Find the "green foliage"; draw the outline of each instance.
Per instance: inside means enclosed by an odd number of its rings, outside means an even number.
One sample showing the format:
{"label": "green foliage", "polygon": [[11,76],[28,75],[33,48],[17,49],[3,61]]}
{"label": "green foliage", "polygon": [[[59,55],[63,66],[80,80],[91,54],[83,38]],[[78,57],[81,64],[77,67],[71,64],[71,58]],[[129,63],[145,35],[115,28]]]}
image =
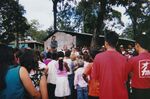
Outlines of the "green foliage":
{"label": "green foliage", "polygon": [[[83,1],[79,2],[79,3],[76,10],[76,16],[80,18],[77,19],[78,24],[81,24],[80,26],[83,28],[82,31],[82,32],[93,33],[94,31],[97,19],[99,10],[99,6],[98,2],[88,1]],[[83,22],[83,26],[82,26],[81,22],[82,24]]]}
{"label": "green foliage", "polygon": [[150,29],[148,25],[150,25],[150,4],[149,0],[131,0],[127,2],[128,4],[126,6],[126,14],[129,15],[132,22],[133,32],[134,30],[134,35],[137,35],[143,32],[146,32],[150,31]]}
{"label": "green foliage", "polygon": [[[23,36],[26,31],[29,27],[27,24],[26,18],[23,15],[25,12],[24,8],[20,5],[18,3],[16,0],[0,0],[0,42],[7,43],[11,42],[11,41],[15,40],[15,35],[18,34],[16,35],[21,35]],[[16,38],[18,38],[17,36]]]}
{"label": "green foliage", "polygon": [[74,27],[75,28],[74,24],[72,24],[72,21],[74,17],[75,13],[75,6],[73,5],[74,1],[73,0],[67,1],[64,0],[64,1],[59,2],[57,5],[57,27],[59,30],[74,31]]}
{"label": "green foliage", "polygon": [[133,29],[131,25],[127,26],[126,28],[121,35],[121,37],[125,38],[134,39],[134,33]]}
{"label": "green foliage", "polygon": [[[125,37],[132,38],[134,38],[134,35],[144,32],[150,33],[147,31],[150,31],[149,24],[150,26],[150,4],[149,0],[81,0],[77,5],[77,7],[74,7],[64,0],[61,1],[61,5],[60,6],[58,5],[58,14],[58,24],[59,29],[66,30],[78,31],[93,33],[93,37],[92,42],[95,46],[96,45],[99,43],[95,43],[99,40],[97,39],[99,34],[103,34],[103,31],[106,29],[116,28],[118,29],[123,28],[121,27],[125,25],[123,23],[121,20],[121,13],[113,8],[121,6],[126,8],[126,12],[125,14],[131,18],[132,24],[128,27],[126,29],[122,35]],[[114,23],[111,26],[107,24],[111,23],[110,22]],[[73,0],[69,0],[71,1]],[[73,26],[72,24],[73,22]]]}
{"label": "green foliage", "polygon": [[39,22],[36,20],[31,20],[31,23],[29,23],[30,25],[29,31],[28,29],[26,36],[27,35],[31,36],[34,40],[41,42],[42,42],[44,38],[48,35],[47,32],[47,31],[42,30],[38,30],[38,29],[40,26]]}
{"label": "green foliage", "polygon": [[[78,6],[77,7],[77,12],[76,12],[78,16],[80,16],[79,20],[77,22],[81,24],[83,21],[83,26],[84,32],[88,32],[93,33],[96,28],[99,28],[101,32],[102,35],[102,31],[107,28],[111,26],[107,26],[106,24],[109,24],[105,22],[113,22],[113,27],[119,28],[120,27],[124,25],[122,21],[121,20],[121,13],[113,8],[113,7],[117,5],[112,4],[114,3],[108,2],[104,2],[96,0],[95,1],[91,0],[87,1],[83,1],[79,2]],[[101,26],[99,25],[97,24],[101,24]],[[119,27],[118,25],[119,23]],[[105,11],[102,11],[103,10]]]}

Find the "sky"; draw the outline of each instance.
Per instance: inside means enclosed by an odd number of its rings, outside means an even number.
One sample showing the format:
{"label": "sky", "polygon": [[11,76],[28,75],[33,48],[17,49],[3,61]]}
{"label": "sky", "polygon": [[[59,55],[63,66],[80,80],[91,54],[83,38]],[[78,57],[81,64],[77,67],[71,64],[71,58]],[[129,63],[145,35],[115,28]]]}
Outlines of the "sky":
{"label": "sky", "polygon": [[[51,26],[53,26],[53,9],[52,11],[53,7],[52,0],[19,0],[19,2],[23,7],[24,5],[24,9],[26,10],[25,16],[28,20],[29,22],[34,19],[38,20],[38,22],[39,22],[41,26],[40,29],[45,30]],[[121,18],[122,20],[125,24],[126,27],[128,23],[129,22],[128,17],[127,17],[123,14],[125,11],[125,9],[121,7],[117,8],[114,9],[117,9],[122,12],[122,18]],[[125,27],[124,28],[116,30],[116,32],[121,33]]]}
{"label": "sky", "polygon": [[25,16],[29,22],[34,19],[38,20],[38,22],[39,22],[41,26],[40,25],[40,29],[46,30],[48,28],[53,25],[53,15],[52,0],[19,0],[19,2],[23,7],[24,5],[24,9],[26,10]]}

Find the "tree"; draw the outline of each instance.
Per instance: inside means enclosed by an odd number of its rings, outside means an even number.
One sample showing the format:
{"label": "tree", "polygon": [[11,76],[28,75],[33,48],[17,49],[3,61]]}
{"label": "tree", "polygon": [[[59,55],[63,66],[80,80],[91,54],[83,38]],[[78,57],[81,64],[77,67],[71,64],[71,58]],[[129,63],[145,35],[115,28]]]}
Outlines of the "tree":
{"label": "tree", "polygon": [[93,33],[92,41],[91,44],[91,48],[97,48],[98,44],[98,39],[100,34],[103,34],[104,30],[108,28],[107,24],[106,26],[108,20],[113,22],[113,26],[117,25],[115,24],[119,24],[123,25],[123,23],[121,21],[121,13],[117,11],[114,8],[113,10],[113,6],[117,6],[118,3],[118,5],[120,4],[120,0],[87,0],[89,1],[85,0],[82,0],[79,4],[78,6],[77,13],[80,18],[77,18],[80,20],[76,22],[81,22],[81,25],[83,21],[83,26],[84,32],[89,32]]}
{"label": "tree", "polygon": [[[83,0],[80,2],[84,4],[82,4],[78,7],[81,7],[81,9],[79,8],[82,12],[78,13],[82,15],[80,16],[83,16],[83,19],[79,19],[84,23],[82,24],[87,26],[83,26],[85,31],[89,30],[86,28],[84,28],[88,26],[87,22],[88,23],[89,23],[90,30],[94,31],[93,34],[93,36],[91,44],[91,48],[96,48],[98,44],[98,38],[100,34],[103,34],[104,30],[108,28],[106,24],[107,20],[117,22],[113,24],[112,23],[112,27],[114,27],[119,28],[121,26],[123,26],[123,24],[121,21],[121,14],[112,7],[117,6],[121,6],[126,8],[126,15],[129,15],[132,21],[133,31],[134,35],[139,34],[137,33],[141,33],[144,31],[149,31],[148,25],[150,24],[149,22],[150,12],[150,2],[147,1],[149,0],[93,0]],[[96,21],[90,21],[90,17],[95,20]],[[92,8],[92,9],[95,7],[96,9],[92,10],[88,10]],[[117,24],[120,24],[120,26],[118,27]],[[94,18],[93,15],[97,14],[96,15]],[[93,6],[96,5],[98,6]],[[94,14],[93,13],[94,11]]]}
{"label": "tree", "polygon": [[[69,15],[68,16],[69,9],[64,9],[65,13],[62,12],[58,17],[60,17],[58,21],[60,21],[61,26],[64,26],[64,24],[67,24],[66,27],[62,27],[60,28],[65,28],[70,26],[72,20],[74,24],[75,24],[73,28],[70,28],[74,31],[78,30],[77,29],[77,28],[81,28],[81,31],[84,32],[89,32],[93,34],[91,45],[91,48],[96,48],[98,45],[98,39],[100,34],[103,34],[106,29],[108,29],[118,28],[118,29],[125,25],[123,23],[121,20],[121,13],[119,12],[115,9],[113,8],[116,7],[121,6],[126,8],[126,15],[129,15],[132,21],[133,31],[134,35],[138,34],[138,32],[146,31],[150,31],[149,30],[148,26],[150,21],[149,17],[150,13],[150,8],[148,0],[81,0],[81,2],[79,2],[76,9],[76,17],[75,15],[73,19],[71,17],[73,16]],[[111,21],[112,22],[111,27],[111,28],[110,27],[110,25],[106,25]],[[66,8],[69,6],[64,5],[62,6],[66,6],[66,7],[63,8]],[[64,19],[63,21],[61,20]],[[67,4],[69,4],[68,2]],[[70,20],[71,18],[71,22]],[[64,3],[64,0],[63,1]],[[80,29],[79,30],[80,32]]]}
{"label": "tree", "polygon": [[19,5],[17,1],[13,0],[0,0],[0,31],[1,29],[0,34],[0,41],[7,44],[12,41],[16,39],[17,43],[17,48],[18,46],[19,35],[20,36],[24,36],[24,34],[29,27],[27,24],[27,20],[26,19],[23,15],[25,12],[24,8],[20,5]]}
{"label": "tree", "polygon": [[134,35],[132,25],[128,25],[121,35],[121,37],[132,39],[134,39]]}
{"label": "tree", "polygon": [[39,22],[36,20],[31,20],[31,23],[29,23],[30,27],[28,31],[26,32],[26,36],[31,36],[33,39],[34,40],[41,42],[42,42],[44,38],[48,35],[47,31],[42,30],[38,30],[38,29],[40,26]]}
{"label": "tree", "polygon": [[75,14],[75,5],[73,0],[67,1],[64,0],[64,1],[58,3],[57,8],[58,8],[57,17],[57,27],[59,30],[74,31],[75,29],[75,27],[73,23],[74,18]]}
{"label": "tree", "polygon": [[58,2],[61,2],[61,0],[52,0],[53,4],[53,9],[54,21],[54,30],[57,30],[57,6]]}
{"label": "tree", "polygon": [[[72,30],[70,26],[69,28],[70,21],[69,22],[65,20],[69,20],[67,19],[71,17],[68,17],[69,14],[71,14],[71,10],[69,9],[73,6],[71,6],[72,4],[69,5],[69,2],[73,2],[75,0],[68,0],[70,1],[66,0],[52,0],[53,4],[53,8],[54,22],[54,31],[58,29],[56,28],[62,29],[62,28],[66,30],[71,29]],[[67,18],[65,19],[62,18]],[[75,1],[76,3],[76,0]],[[64,17],[65,16],[67,17]]]}
{"label": "tree", "polygon": [[126,12],[127,15],[129,15],[132,22],[131,27],[132,25],[134,36],[134,37],[139,34],[143,32],[147,32],[150,31],[149,27],[147,26],[150,25],[150,4],[149,0],[130,0],[126,3],[128,4],[125,4]]}

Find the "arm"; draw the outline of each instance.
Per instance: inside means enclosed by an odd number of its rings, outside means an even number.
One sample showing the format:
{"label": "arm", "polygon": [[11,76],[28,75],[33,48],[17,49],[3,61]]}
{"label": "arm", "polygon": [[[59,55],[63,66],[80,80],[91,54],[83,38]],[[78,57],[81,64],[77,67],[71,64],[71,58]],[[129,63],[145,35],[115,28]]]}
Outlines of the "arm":
{"label": "arm", "polygon": [[99,69],[100,65],[98,61],[99,61],[97,58],[97,56],[94,60],[92,69],[91,74],[92,79],[98,80],[99,78]]}
{"label": "arm", "polygon": [[40,83],[40,90],[42,97],[42,99],[48,99],[48,94],[47,87],[46,76],[44,74],[41,78]]}
{"label": "arm", "polygon": [[89,78],[88,80],[88,75],[90,78],[92,66],[92,63],[89,63],[87,67],[85,69],[83,75],[82,75],[84,80],[87,82],[88,82]]}
{"label": "arm", "polygon": [[65,62],[64,61],[64,65],[68,73],[70,70],[70,68],[69,68],[67,63]]}
{"label": "arm", "polygon": [[75,71],[74,84],[75,89],[76,89],[77,83],[78,82],[77,75],[77,71]]}
{"label": "arm", "polygon": [[32,82],[27,71],[24,67],[21,67],[19,72],[21,80],[25,88],[29,94],[33,97],[35,98],[33,99],[39,99],[41,96],[39,92],[37,91],[36,90],[33,84],[32,83]]}

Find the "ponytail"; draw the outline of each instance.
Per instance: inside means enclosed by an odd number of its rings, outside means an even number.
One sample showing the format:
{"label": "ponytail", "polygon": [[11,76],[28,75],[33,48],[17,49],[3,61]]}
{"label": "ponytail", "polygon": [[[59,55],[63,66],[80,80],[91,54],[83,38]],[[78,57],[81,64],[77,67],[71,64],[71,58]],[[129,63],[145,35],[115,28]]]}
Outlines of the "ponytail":
{"label": "ponytail", "polygon": [[63,59],[61,59],[58,61],[59,65],[59,70],[62,71],[63,71]]}

